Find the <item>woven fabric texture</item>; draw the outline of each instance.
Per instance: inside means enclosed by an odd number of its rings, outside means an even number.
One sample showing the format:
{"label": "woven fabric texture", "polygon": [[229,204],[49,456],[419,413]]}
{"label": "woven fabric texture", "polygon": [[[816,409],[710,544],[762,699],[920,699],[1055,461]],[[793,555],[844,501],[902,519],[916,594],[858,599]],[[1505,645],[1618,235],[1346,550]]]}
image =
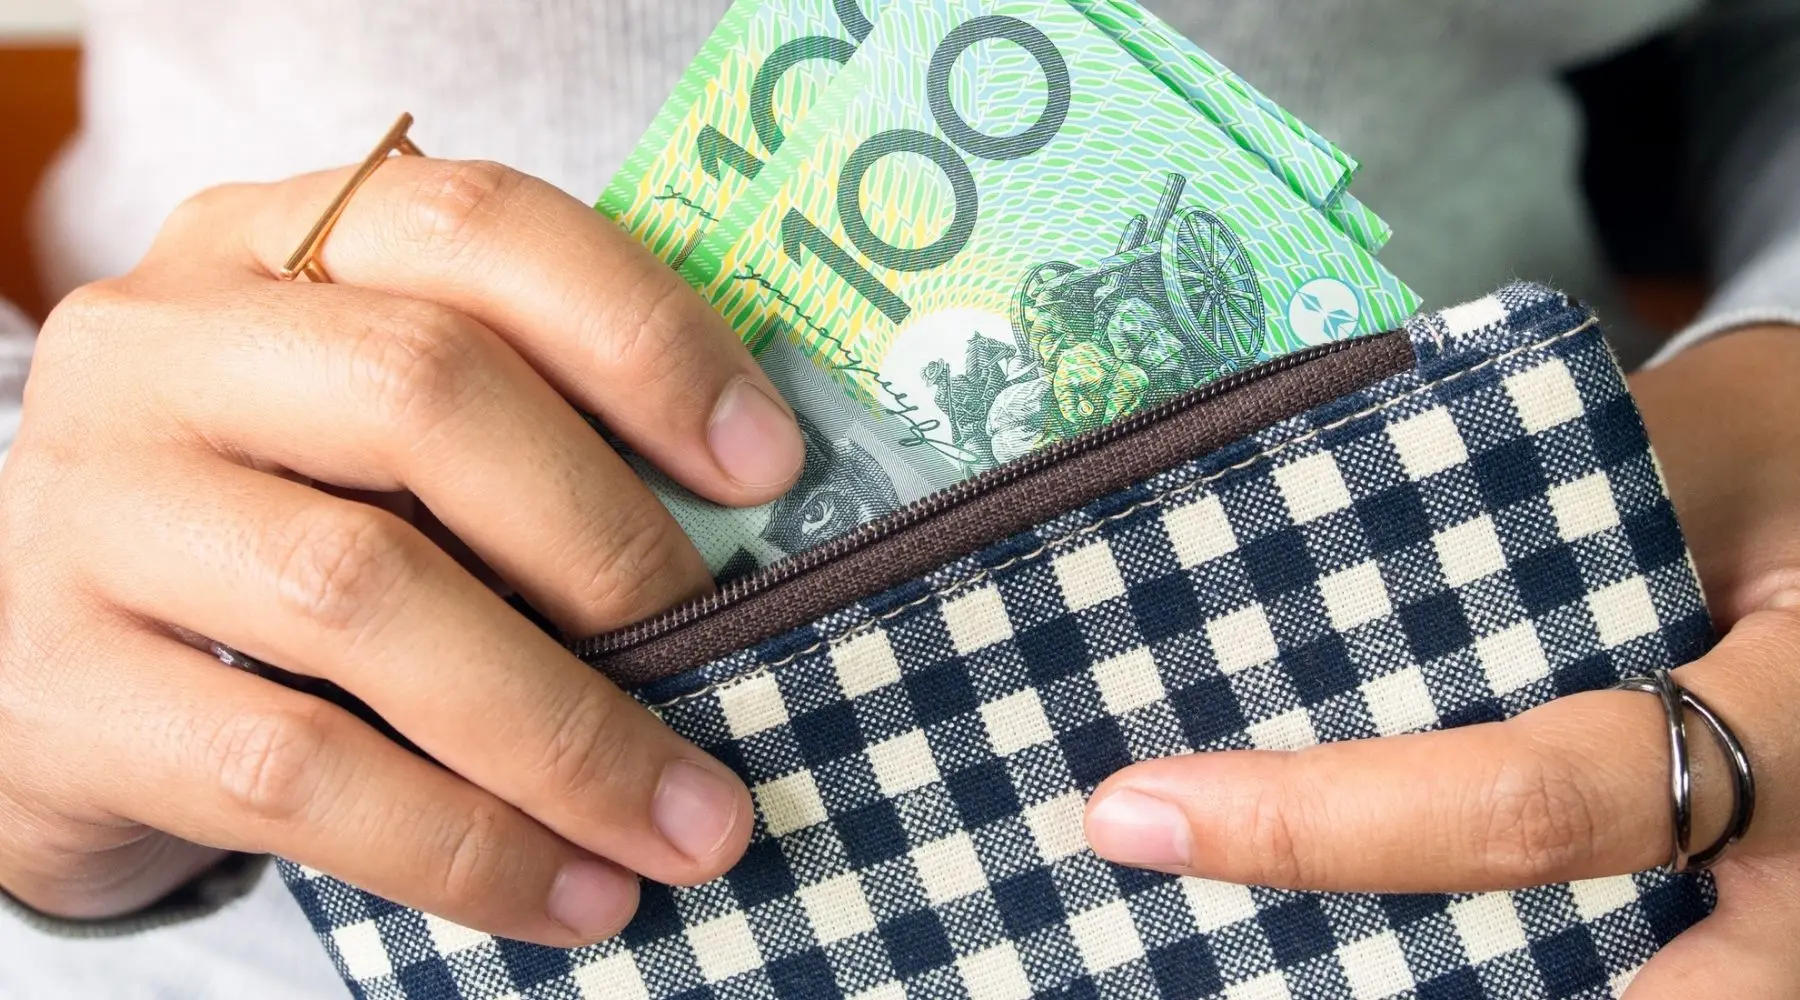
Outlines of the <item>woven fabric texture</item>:
{"label": "woven fabric texture", "polygon": [[693,890],[646,886],[642,912],[620,940],[568,952],[502,941],[384,902],[321,874],[285,863],[281,869],[356,996],[402,1000],[807,1000],[1323,998],[1593,998],[1616,996],[1647,957],[1711,908],[1706,879],[1655,873],[1503,894],[1405,897],[1280,892],[1144,874],[1104,864],[1082,842],[1083,799],[1101,779],[1133,761],[1198,750],[1296,747],[1492,721],[1653,667],[1672,667],[1702,654],[1711,631],[1689,557],[1625,384],[1592,316],[1552,291],[1525,284],[1412,324],[1418,366],[783,637],[636,693],[670,724],[734,768],[754,789],[759,825],[747,859],[727,877]]}

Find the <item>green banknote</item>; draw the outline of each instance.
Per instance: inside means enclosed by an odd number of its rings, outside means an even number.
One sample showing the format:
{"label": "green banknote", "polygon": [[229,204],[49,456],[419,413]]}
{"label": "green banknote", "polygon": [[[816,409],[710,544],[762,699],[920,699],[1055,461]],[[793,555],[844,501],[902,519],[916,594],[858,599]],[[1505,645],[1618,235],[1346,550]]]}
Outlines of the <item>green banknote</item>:
{"label": "green banknote", "polygon": [[1328,143],[1321,145],[1311,140],[1316,133],[1298,131],[1287,120],[1274,116],[1250,97],[1235,75],[1131,0],[1067,0],[1140,64],[1253,155],[1259,158],[1301,198],[1322,211],[1349,189],[1357,164]]}
{"label": "green banknote", "polygon": [[753,181],[871,31],[882,0],[739,0],[727,12],[596,206],[668,264],[677,266],[705,228]]}
{"label": "green banknote", "polygon": [[1338,230],[1371,253],[1379,253],[1393,234],[1386,222],[1347,192],[1359,165],[1354,159],[1264,95],[1180,33],[1132,0],[1068,0],[1151,72],[1265,164],[1299,196],[1324,214]]}
{"label": "green banknote", "polygon": [[[701,234],[757,176],[872,29],[882,0],[739,0],[717,26],[636,148],[611,182],[596,206],[669,264],[679,266]],[[1357,163],[1132,0],[1070,0],[1154,73],[1182,93],[1351,237],[1374,253],[1390,234],[1384,223],[1345,193]]]}
{"label": "green banknote", "polygon": [[[644,462],[632,459],[722,579],[799,553],[981,471],[1291,348],[1388,326],[1413,308],[1412,295],[1368,257],[1385,239],[1386,226],[1345,192],[1356,163],[1130,0],[964,0],[880,5],[890,15],[876,26],[844,15],[876,11],[874,0],[739,0],[599,205],[673,265],[698,251],[684,273],[730,315],[798,416],[809,447],[800,484],[776,505],[729,511],[692,496]],[[751,107],[778,124],[775,145],[762,142]],[[848,202],[843,176],[854,167],[859,177]]]}
{"label": "green banknote", "polygon": [[[1181,50],[1183,58],[1197,63],[1207,75],[1225,80],[1268,114],[1340,163],[1353,174],[1359,169],[1356,160],[1257,89],[1135,0],[1069,0],[1090,13],[1090,17],[1098,19],[1113,37],[1131,37],[1138,31],[1145,31],[1156,37],[1158,46],[1174,45]],[[1109,10],[1104,16],[1091,13],[1102,8]]]}
{"label": "green banknote", "polygon": [[1065,0],[920,0],[891,14],[812,111],[784,152],[694,249],[682,271],[758,352],[784,338],[843,381],[870,408],[901,420],[909,433],[896,443],[908,454],[941,456],[973,474],[1057,440],[1106,424],[1233,371],[1305,346],[1400,325],[1419,302],[1397,278]]}

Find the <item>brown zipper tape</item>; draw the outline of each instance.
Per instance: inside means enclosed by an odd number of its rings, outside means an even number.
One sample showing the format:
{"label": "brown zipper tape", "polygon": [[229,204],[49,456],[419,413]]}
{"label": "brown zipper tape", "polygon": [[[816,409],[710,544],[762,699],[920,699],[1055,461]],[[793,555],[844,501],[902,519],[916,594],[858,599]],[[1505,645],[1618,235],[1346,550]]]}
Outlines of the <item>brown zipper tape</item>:
{"label": "brown zipper tape", "polygon": [[1249,434],[1411,369],[1415,355],[1407,333],[1398,331],[1323,348],[1311,356],[1275,360],[1225,382],[1199,389],[1123,433],[1109,429],[1073,440],[1050,461],[986,478],[953,502],[902,512],[904,528],[884,532],[879,525],[799,574],[771,573],[759,584],[676,611],[655,627],[631,629],[579,643],[574,647],[591,664],[622,686],[637,687],[672,677],[780,635],[1218,449]]}

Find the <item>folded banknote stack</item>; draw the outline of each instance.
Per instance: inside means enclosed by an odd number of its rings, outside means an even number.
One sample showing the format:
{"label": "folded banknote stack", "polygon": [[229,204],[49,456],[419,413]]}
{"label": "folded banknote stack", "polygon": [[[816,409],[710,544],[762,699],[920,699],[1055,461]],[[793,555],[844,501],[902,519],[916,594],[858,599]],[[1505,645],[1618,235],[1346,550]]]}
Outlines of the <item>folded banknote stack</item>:
{"label": "folded banknote stack", "polygon": [[639,464],[721,579],[730,579],[824,544],[916,501],[1083,432],[1111,425],[1249,366],[1310,347],[1402,326],[1419,300],[1376,259],[1391,230],[1348,192],[1357,162],[1132,0],[739,0],[722,21],[597,206],[672,267],[730,320],[798,415],[809,447],[802,482],[782,501],[756,510],[727,510],[698,499]]}

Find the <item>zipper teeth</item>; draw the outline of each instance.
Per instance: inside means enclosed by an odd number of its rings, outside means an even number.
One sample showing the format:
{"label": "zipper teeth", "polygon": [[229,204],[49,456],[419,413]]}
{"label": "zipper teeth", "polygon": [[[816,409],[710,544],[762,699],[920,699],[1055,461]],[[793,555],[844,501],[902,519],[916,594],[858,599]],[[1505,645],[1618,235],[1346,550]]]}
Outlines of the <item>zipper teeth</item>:
{"label": "zipper teeth", "polygon": [[916,501],[903,509],[832,540],[638,624],[580,641],[571,647],[577,656],[588,661],[655,639],[889,537],[1009,483],[1080,454],[1127,437],[1245,385],[1356,346],[1369,338],[1357,338],[1305,349],[1239,372],[1120,422],[1067,439]]}

